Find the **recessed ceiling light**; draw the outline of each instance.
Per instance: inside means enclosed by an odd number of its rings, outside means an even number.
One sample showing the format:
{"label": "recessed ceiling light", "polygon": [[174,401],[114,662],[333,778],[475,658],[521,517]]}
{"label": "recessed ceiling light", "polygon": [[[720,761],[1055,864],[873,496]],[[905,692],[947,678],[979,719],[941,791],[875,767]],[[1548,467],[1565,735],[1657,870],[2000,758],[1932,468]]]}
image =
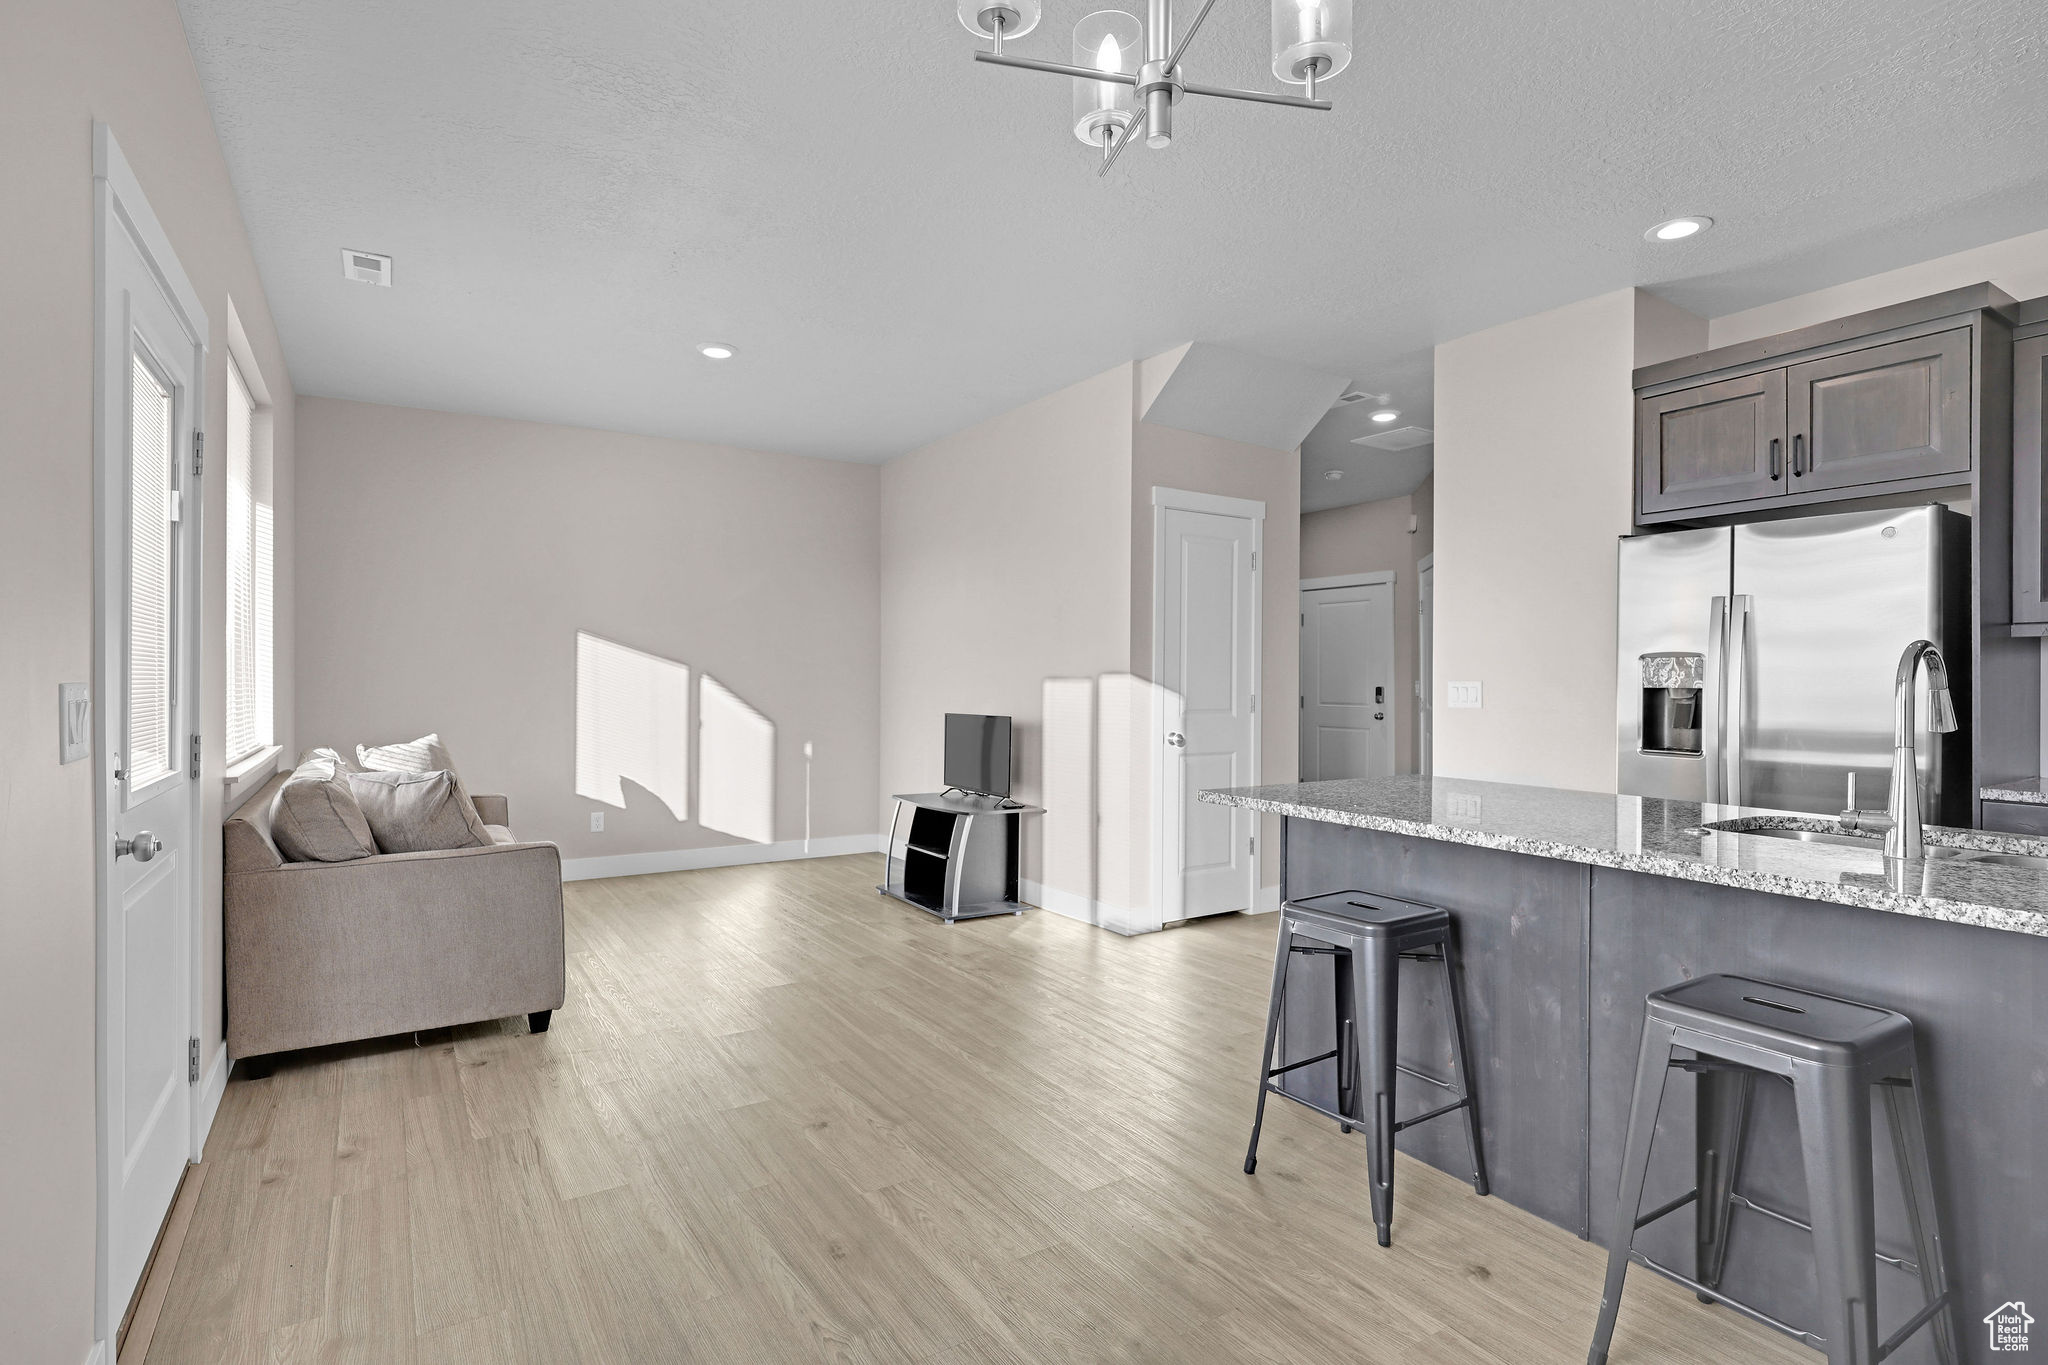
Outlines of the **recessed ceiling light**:
{"label": "recessed ceiling light", "polygon": [[1340,469],[1331,469],[1324,472],[1323,477],[1327,480],[1335,481],[1344,477],[1344,471]]}
{"label": "recessed ceiling light", "polygon": [[1388,407],[1382,407],[1370,413],[1370,420],[1378,424],[1385,424],[1390,423],[1398,419],[1400,415],[1398,410]]}
{"label": "recessed ceiling light", "polygon": [[736,353],[736,348],[726,343],[705,343],[698,346],[699,353],[709,359],[720,360],[732,358]]}
{"label": "recessed ceiling light", "polygon": [[1704,231],[1714,225],[1711,218],[1700,216],[1684,216],[1665,221],[1654,226],[1645,232],[1645,239],[1657,242],[1672,242],[1685,239]]}

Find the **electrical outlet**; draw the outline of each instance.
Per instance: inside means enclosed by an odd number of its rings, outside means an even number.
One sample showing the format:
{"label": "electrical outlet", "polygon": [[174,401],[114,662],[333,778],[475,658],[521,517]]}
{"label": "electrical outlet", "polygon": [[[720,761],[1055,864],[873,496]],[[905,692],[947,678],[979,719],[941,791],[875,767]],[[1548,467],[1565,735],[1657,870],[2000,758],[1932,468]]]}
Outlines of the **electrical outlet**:
{"label": "electrical outlet", "polygon": [[1479,819],[1483,813],[1483,799],[1475,794],[1451,792],[1446,795],[1446,814],[1449,819]]}
{"label": "electrical outlet", "polygon": [[592,811],[590,815],[590,832],[603,832],[605,816],[603,811]]}
{"label": "electrical outlet", "polygon": [[1482,684],[1477,681],[1447,683],[1447,705],[1451,708],[1480,708],[1482,704]]}

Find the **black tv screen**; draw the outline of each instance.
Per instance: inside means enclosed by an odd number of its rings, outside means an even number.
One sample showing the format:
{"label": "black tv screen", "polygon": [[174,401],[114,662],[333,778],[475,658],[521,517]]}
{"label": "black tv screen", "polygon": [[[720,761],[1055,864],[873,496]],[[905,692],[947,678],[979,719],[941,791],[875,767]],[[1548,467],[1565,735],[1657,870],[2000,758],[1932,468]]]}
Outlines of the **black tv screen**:
{"label": "black tv screen", "polygon": [[1011,744],[1012,718],[1000,716],[947,713],[945,717],[944,781],[947,786],[965,791],[1007,798],[1010,790]]}

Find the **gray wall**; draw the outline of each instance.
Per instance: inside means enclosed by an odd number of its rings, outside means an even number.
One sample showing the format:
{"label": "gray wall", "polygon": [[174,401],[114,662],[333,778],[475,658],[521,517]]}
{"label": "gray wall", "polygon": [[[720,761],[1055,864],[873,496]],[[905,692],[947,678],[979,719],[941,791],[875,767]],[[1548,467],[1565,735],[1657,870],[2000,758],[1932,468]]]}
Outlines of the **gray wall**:
{"label": "gray wall", "polygon": [[[695,791],[683,822],[650,793],[628,784],[624,812],[575,794],[576,633],[580,630],[677,662],[719,681],[774,724],[775,841],[874,833],[879,615],[876,467],[637,436],[308,397],[301,400],[302,542],[299,730],[307,744],[381,744],[439,731],[472,790],[505,792],[520,836],[557,841],[568,859],[659,853],[742,842],[698,823]],[[589,832],[589,811],[606,811],[605,832]]]}

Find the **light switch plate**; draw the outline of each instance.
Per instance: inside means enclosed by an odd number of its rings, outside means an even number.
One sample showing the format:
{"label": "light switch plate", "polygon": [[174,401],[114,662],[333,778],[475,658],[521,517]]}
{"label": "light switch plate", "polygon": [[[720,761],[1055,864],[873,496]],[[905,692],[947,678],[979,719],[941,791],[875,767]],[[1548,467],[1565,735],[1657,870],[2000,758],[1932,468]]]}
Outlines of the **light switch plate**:
{"label": "light switch plate", "polygon": [[1446,795],[1446,814],[1448,818],[1461,819],[1477,819],[1483,816],[1483,800],[1479,795],[1453,792]]}
{"label": "light switch plate", "polygon": [[91,747],[91,710],[89,686],[84,683],[59,684],[59,705],[60,765],[88,758]]}
{"label": "light switch plate", "polygon": [[604,828],[604,812],[593,810],[590,814],[590,832],[602,832]]}
{"label": "light switch plate", "polygon": [[1477,681],[1447,683],[1447,705],[1451,708],[1480,708],[1482,704],[1482,684]]}

